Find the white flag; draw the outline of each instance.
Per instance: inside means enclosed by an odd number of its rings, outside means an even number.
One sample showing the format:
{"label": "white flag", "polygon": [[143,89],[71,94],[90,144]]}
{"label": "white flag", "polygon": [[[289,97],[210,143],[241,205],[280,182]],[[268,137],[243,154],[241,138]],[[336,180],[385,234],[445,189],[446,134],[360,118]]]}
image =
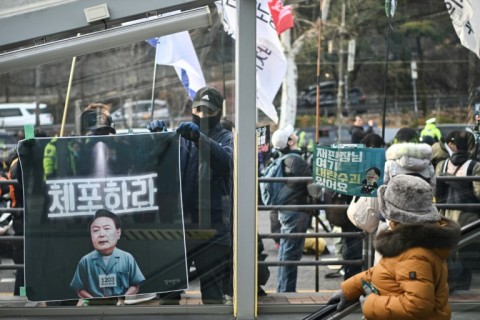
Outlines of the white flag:
{"label": "white flag", "polygon": [[480,0],[465,0],[461,1],[455,0],[444,0],[455,30],[463,46],[472,51],[480,58]]}
{"label": "white flag", "polygon": [[[196,92],[201,88],[207,86],[190,36],[190,34],[186,31],[181,32],[157,38],[147,39],[146,41],[151,45],[156,48],[156,63],[162,65],[169,65],[174,67],[179,78],[186,90],[191,100],[193,100]],[[147,20],[160,18],[158,16],[145,18],[123,23],[121,25],[128,25],[142,22]],[[180,11],[175,11],[162,15],[165,16],[174,14]]]}
{"label": "white flag", "polygon": [[156,48],[156,63],[162,65],[170,65],[174,67],[178,76],[189,95],[192,100],[199,88],[207,86],[190,36],[188,31],[181,32],[161,37],[157,39]]}
{"label": "white flag", "polygon": [[[278,115],[273,103],[273,101],[283,81],[286,71],[287,64],[271,15],[267,0],[257,0],[257,15],[256,38],[256,78],[257,108],[261,110],[271,119],[278,124]],[[218,0],[216,3],[217,7],[222,14],[225,31],[231,35],[235,40],[236,36],[236,0],[227,0],[223,6]]]}

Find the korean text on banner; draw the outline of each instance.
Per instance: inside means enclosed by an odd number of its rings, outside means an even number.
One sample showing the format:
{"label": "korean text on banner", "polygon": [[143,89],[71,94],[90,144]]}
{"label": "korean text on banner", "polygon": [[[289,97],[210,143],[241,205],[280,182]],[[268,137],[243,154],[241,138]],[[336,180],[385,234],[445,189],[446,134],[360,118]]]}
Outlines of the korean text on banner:
{"label": "korean text on banner", "polygon": [[[51,138],[35,138],[33,143],[22,140],[18,147],[23,178],[25,221],[25,269],[26,295],[30,301],[40,301],[78,299],[77,288],[84,285],[95,289],[89,293],[96,297],[102,297],[123,295],[128,285],[144,278],[133,276],[138,273],[109,267],[116,263],[107,263],[105,271],[96,270],[97,277],[87,275],[84,261],[94,261],[98,255],[92,246],[90,223],[97,212],[107,210],[118,217],[119,223],[115,225],[118,231],[118,249],[129,254],[118,254],[123,266],[131,266],[135,260],[145,279],[140,284],[141,293],[150,293],[176,291],[186,289],[188,285],[188,275],[186,263],[185,234],[181,201],[179,145],[179,136],[175,133]],[[47,169],[48,160],[54,160],[56,164],[51,171]],[[152,253],[158,254],[163,259],[152,259]]]}
{"label": "korean text on banner", "polygon": [[383,184],[383,180],[385,157],[385,149],[351,147],[339,148],[316,146],[315,150],[313,166],[313,179],[322,186],[329,189],[345,194],[358,196],[375,197],[379,186]]}
{"label": "korean text on banner", "polygon": [[454,28],[463,46],[467,48],[476,54],[480,59],[480,2],[477,0],[467,0],[461,1],[445,0],[447,10],[450,15],[452,22]]}

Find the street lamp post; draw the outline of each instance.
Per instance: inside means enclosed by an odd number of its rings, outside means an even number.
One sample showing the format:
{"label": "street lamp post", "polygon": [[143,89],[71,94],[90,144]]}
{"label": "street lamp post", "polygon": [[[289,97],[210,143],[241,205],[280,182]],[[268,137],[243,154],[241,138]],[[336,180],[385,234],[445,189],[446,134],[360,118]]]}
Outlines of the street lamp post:
{"label": "street lamp post", "polygon": [[416,80],[418,77],[417,68],[417,64],[415,60],[412,60],[411,63],[411,73],[413,89],[414,108],[415,113],[418,114],[417,98],[416,91]]}

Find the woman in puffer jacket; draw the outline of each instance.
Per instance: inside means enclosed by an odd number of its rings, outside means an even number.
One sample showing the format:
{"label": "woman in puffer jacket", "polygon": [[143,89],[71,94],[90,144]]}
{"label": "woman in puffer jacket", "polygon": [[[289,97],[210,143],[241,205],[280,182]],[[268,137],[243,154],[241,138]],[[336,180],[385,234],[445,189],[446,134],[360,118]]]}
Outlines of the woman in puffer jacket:
{"label": "woman in puffer jacket", "polygon": [[430,183],[433,189],[436,185],[435,169],[431,162],[432,156],[432,150],[431,146],[425,143],[419,143],[419,137],[417,132],[411,128],[401,128],[397,133],[393,141],[393,144],[386,150],[386,161],[384,175],[384,184],[388,184],[389,180],[393,177],[400,174],[405,174],[417,176]]}
{"label": "woman in puffer jacket", "polygon": [[432,202],[433,196],[431,187],[423,179],[413,176],[399,175],[392,178],[388,185],[382,185],[378,191],[379,205],[382,213],[389,223],[389,228],[378,234],[375,243],[376,248],[383,256],[379,263],[371,268],[348,279],[341,284],[342,289],[333,295],[327,303],[331,304],[338,303],[337,310],[343,309],[348,301],[360,300],[364,317],[369,320],[376,319],[426,319],[439,320],[451,318],[451,310],[448,303],[449,291],[447,279],[448,275],[446,259],[457,244],[460,236],[460,226],[454,221],[441,216]]}

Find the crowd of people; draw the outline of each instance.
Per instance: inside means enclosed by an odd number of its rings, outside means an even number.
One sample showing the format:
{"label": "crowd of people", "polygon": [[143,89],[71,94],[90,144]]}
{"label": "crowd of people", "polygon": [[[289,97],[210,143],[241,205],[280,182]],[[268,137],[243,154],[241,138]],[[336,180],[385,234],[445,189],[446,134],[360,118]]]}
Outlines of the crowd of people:
{"label": "crowd of people", "polygon": [[[461,227],[478,220],[478,209],[437,209],[434,203],[445,204],[480,203],[480,182],[473,180],[450,180],[436,177],[461,176],[480,176],[480,166],[477,162],[477,151],[475,134],[468,129],[453,131],[443,138],[436,125],[436,118],[430,118],[421,133],[414,129],[406,127],[399,129],[392,142],[385,150],[386,160],[383,177],[383,184],[378,191],[378,197],[356,197],[351,200],[348,216],[352,223],[341,228],[342,232],[363,231],[375,234],[375,252],[374,267],[366,271],[361,271],[361,266],[345,265],[341,274],[344,278],[342,289],[333,296],[328,303],[338,303],[339,310],[345,307],[346,302],[360,299],[364,316],[370,319],[379,319],[411,316],[415,318],[438,319],[447,319],[450,315],[448,300],[449,293],[455,290],[469,290],[473,270],[480,260],[480,251],[477,243],[456,250]],[[350,131],[353,143],[375,148],[383,148],[387,145],[378,134],[374,133],[372,120],[366,126],[361,116],[356,116]],[[362,241],[354,238],[344,238],[341,245],[342,259],[347,260],[362,259]],[[290,133],[288,141],[295,141],[296,136],[292,128],[286,127],[275,132],[272,137],[272,143],[275,148],[277,132]],[[277,291],[282,292],[279,278],[277,282]],[[279,250],[278,260],[283,260],[283,252]],[[281,225],[280,233],[290,232]],[[288,239],[280,239],[280,248]],[[298,221],[302,221],[302,216],[297,214]],[[309,194],[304,191],[303,197]]]}
{"label": "crowd of people", "polygon": [[[474,133],[467,131],[453,131],[443,138],[435,126],[436,118],[431,118],[420,134],[412,128],[401,128],[386,151],[386,160],[383,177],[384,185],[378,189],[378,198],[366,197],[350,198],[350,212],[359,207],[375,219],[374,230],[364,230],[363,224],[351,217],[359,217],[362,213],[349,215],[351,224],[342,228],[344,232],[363,230],[376,234],[376,255],[374,267],[364,272],[359,265],[346,265],[343,270],[344,282],[341,290],[331,298],[341,308],[347,300],[361,299],[365,315],[372,318],[384,316],[383,312],[395,317],[397,309],[377,311],[375,305],[384,303],[384,296],[394,296],[400,299],[422,299],[433,305],[431,313],[418,313],[432,318],[445,316],[449,311],[444,298],[431,302],[433,296],[448,297],[449,290],[470,288],[472,270],[480,254],[475,245],[454,251],[460,228],[478,219],[478,210],[437,210],[432,202],[451,204],[474,203],[480,202],[480,181],[451,181],[436,178],[442,176],[480,176],[480,170]],[[224,98],[215,88],[205,87],[198,91],[191,104],[192,121],[181,123],[175,131],[181,136],[180,148],[183,212],[188,221],[195,223],[200,230],[204,217],[208,216],[208,229],[215,229],[215,235],[201,240],[186,239],[187,261],[188,266],[194,265],[199,278],[203,304],[223,303],[233,295],[232,280],[233,152],[233,128],[221,122]],[[287,237],[292,233],[306,233],[311,223],[312,211],[279,209],[271,212],[272,233],[283,234],[277,239],[278,261],[300,261],[304,250],[305,237]],[[297,133],[291,125],[274,131],[270,142],[275,150],[270,161],[281,160],[284,177],[307,177],[312,175],[311,157],[302,152]],[[100,118],[95,106],[90,105],[81,116],[81,135],[107,135],[116,134],[107,112]],[[315,199],[306,181],[288,181],[282,188],[277,205],[305,204],[319,199],[317,190]],[[373,121],[369,119],[367,127],[361,116],[356,116],[350,131],[352,144],[362,144],[368,148],[385,148],[385,142],[373,129]],[[16,153],[12,153],[5,163],[8,179],[19,179],[20,185],[1,188],[2,194],[10,194],[11,207],[22,207],[21,174]],[[297,265],[279,265],[276,288],[278,292],[296,292]],[[362,244],[354,237],[342,242],[342,253],[345,260],[361,259]],[[54,143],[45,149],[44,168],[46,176],[54,173],[56,152]],[[136,294],[144,278],[137,266],[139,276],[119,294]],[[429,241],[418,240],[407,241],[395,246],[397,239],[418,233],[430,235]],[[81,286],[80,277],[76,275],[71,284],[82,298],[93,298]],[[163,121],[154,120],[146,127],[152,132],[164,132],[169,130]],[[17,235],[23,235],[23,218],[20,213],[14,220],[13,226]],[[181,298],[181,292],[157,295],[161,299],[167,299],[177,303]],[[14,294],[19,294],[19,288],[24,285],[23,272],[17,272]],[[23,248],[14,247],[14,263],[23,263]],[[419,263],[419,255],[430,263],[422,269],[414,269]],[[96,250],[98,256],[110,256],[113,251]],[[115,223],[112,233],[119,232],[119,226]],[[385,273],[395,276],[385,281]],[[374,286],[375,290],[367,292],[365,288]],[[366,206],[355,205],[366,201]],[[401,312],[410,312],[407,306]],[[395,290],[389,290],[393,286],[400,286]],[[435,277],[427,274],[434,271]],[[399,268],[404,262],[407,267]]]}

